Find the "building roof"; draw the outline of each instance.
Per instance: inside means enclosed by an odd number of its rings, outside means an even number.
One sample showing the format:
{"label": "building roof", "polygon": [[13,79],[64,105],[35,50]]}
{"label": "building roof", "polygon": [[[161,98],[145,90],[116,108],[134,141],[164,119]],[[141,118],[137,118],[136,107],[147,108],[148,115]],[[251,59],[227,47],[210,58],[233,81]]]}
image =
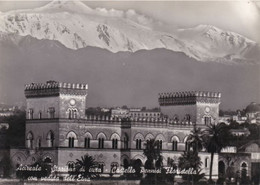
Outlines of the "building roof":
{"label": "building roof", "polygon": [[246,113],[253,113],[260,112],[260,104],[258,104],[254,102],[253,102],[247,106],[246,109]]}
{"label": "building roof", "polygon": [[258,151],[259,153],[260,145],[260,141],[258,140],[253,140],[251,141],[250,141],[239,148],[239,151],[244,152],[250,152],[251,150],[251,153],[254,149],[254,151]]}

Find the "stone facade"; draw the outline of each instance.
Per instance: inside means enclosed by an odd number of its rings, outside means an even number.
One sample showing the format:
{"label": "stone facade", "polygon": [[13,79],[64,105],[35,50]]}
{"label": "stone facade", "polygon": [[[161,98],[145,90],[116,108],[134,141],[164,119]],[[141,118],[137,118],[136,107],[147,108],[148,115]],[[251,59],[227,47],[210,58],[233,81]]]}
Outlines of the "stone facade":
{"label": "stone facade", "polygon": [[185,92],[167,93],[159,93],[159,105],[160,103],[162,113],[168,116],[173,119],[177,122],[186,123],[196,123],[196,125],[207,125],[211,123],[218,123],[219,115],[219,107],[221,95],[220,93],[204,92],[198,92],[193,91],[189,92]]}
{"label": "stone facade", "polygon": [[[136,117],[127,119],[105,116],[90,116],[85,114],[87,91],[87,85],[81,84],[69,84],[50,81],[45,84],[34,84],[26,85],[25,92],[27,100],[26,143],[26,149],[15,149],[11,150],[11,155],[14,165],[25,164],[32,164],[40,158],[51,161],[53,165],[66,166],[74,162],[82,156],[88,154],[94,157],[97,162],[103,166],[104,173],[109,173],[112,165],[123,166],[124,162],[130,162],[131,159],[140,159],[143,165],[146,159],[143,153],[146,141],[152,139],[157,140],[161,142],[163,162],[166,166],[168,158],[172,158],[177,162],[179,157],[186,148],[186,141],[189,134],[195,124],[205,129],[205,125],[203,121],[205,116],[209,117],[215,122],[218,118],[218,114],[220,99],[220,94],[216,93],[209,93],[193,92],[187,95],[193,97],[178,97],[177,104],[173,98],[167,103],[167,95],[160,95],[159,100],[163,116],[159,117],[144,119]],[[210,154],[205,152],[199,152],[201,158],[203,173],[209,175]],[[213,178],[217,178],[218,172],[218,155],[215,154],[214,161]],[[190,119],[182,120],[183,117],[188,115]],[[182,119],[176,120],[174,115]]]}

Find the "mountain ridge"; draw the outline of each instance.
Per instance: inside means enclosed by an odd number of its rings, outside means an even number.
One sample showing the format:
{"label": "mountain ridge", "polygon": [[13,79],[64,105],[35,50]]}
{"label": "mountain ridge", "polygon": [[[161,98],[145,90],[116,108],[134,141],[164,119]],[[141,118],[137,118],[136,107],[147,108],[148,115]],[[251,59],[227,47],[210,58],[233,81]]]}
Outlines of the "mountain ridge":
{"label": "mountain ridge", "polygon": [[[260,59],[259,55],[253,56],[247,54],[254,50],[258,51],[259,45],[255,42],[246,38],[239,34],[233,32],[225,31],[210,25],[199,25],[193,28],[185,29],[180,29],[174,32],[157,31],[148,25],[151,19],[135,12],[130,10],[126,12],[112,9],[108,10],[104,9],[92,9],[80,1],[61,1],[55,0],[42,7],[31,10],[24,10],[12,11],[0,14],[0,31],[7,34],[12,33],[22,36],[29,35],[38,39],[45,39],[58,41],[68,48],[75,50],[89,46],[102,48],[114,53],[123,51],[135,52],[142,49],[149,50],[157,48],[163,48],[177,52],[183,52],[188,56],[202,62],[219,62],[228,64],[241,63],[259,63]],[[139,19],[146,23],[141,25]]]}
{"label": "mountain ridge", "polygon": [[205,91],[222,92],[222,105],[225,109],[232,108],[242,108],[252,101],[259,99],[259,65],[224,65],[220,63],[205,63],[199,62],[192,58],[187,57],[183,52],[176,52],[162,48],[151,50],[140,50],[136,52],[124,52],[112,53],[105,49],[91,46],[74,50],[67,48],[58,41],[46,40],[39,40],[30,36],[22,37],[18,44],[11,42],[7,45],[0,41],[0,54],[1,58],[0,79],[1,88],[0,89],[0,100],[7,103],[19,102],[24,99],[24,84],[35,82],[44,82],[50,80],[55,80],[64,82],[85,83],[89,83],[89,93],[87,103],[88,106],[123,106],[121,105],[154,107],[158,106],[157,95],[161,92],[168,92],[198,90]]}

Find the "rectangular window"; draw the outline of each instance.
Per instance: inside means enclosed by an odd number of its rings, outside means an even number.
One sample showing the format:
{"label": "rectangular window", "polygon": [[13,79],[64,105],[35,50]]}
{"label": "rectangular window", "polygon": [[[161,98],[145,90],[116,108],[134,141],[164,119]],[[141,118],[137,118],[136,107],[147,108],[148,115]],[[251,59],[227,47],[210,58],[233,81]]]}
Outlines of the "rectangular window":
{"label": "rectangular window", "polygon": [[28,119],[33,119],[33,114],[34,112],[32,108],[30,109],[29,110],[28,115]]}
{"label": "rectangular window", "polygon": [[124,149],[128,149],[128,140],[125,136],[123,140],[124,142],[123,141],[124,144]]}
{"label": "rectangular window", "polygon": [[204,117],[204,121],[205,125],[207,125],[211,124],[211,117]]}
{"label": "rectangular window", "polygon": [[112,142],[112,147],[113,149],[117,149],[118,147],[118,140],[117,139],[113,139]]}
{"label": "rectangular window", "polygon": [[98,147],[99,149],[103,149],[104,147],[104,138],[99,138],[99,142]]}
{"label": "rectangular window", "polygon": [[39,119],[42,119],[42,113],[43,112],[39,111]]}
{"label": "rectangular window", "polygon": [[55,112],[55,108],[54,107],[50,107],[48,110],[48,118],[53,119],[54,117]]}
{"label": "rectangular window", "polygon": [[74,137],[69,137],[69,147],[72,148],[74,147]]}
{"label": "rectangular window", "polygon": [[90,138],[85,138],[84,148],[85,147],[86,148],[90,148]]}
{"label": "rectangular window", "polygon": [[177,147],[178,143],[177,141],[173,141],[172,144],[172,149],[173,151],[177,151]]}

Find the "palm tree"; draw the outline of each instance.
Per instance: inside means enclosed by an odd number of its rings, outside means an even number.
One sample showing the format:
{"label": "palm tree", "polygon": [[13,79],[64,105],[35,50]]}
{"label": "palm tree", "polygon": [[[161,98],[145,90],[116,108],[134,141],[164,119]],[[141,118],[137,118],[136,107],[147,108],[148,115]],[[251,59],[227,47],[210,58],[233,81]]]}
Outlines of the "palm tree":
{"label": "palm tree", "polygon": [[[145,153],[143,154],[147,157],[147,161],[145,163],[145,168],[150,169],[154,169],[154,161],[156,161],[160,159],[161,154],[161,150],[159,146],[159,141],[156,141],[153,139],[149,140],[148,140],[146,144],[146,147],[143,152]],[[156,167],[161,167],[160,165]],[[160,163],[159,161],[158,163]]]}
{"label": "palm tree", "polygon": [[[148,158],[147,159],[145,163],[145,169],[161,169],[162,167],[162,159],[163,159],[161,155],[160,143],[158,140],[156,141],[153,139],[147,141],[145,149],[143,151],[144,155]],[[140,184],[158,184],[160,180],[160,179],[157,174],[153,173],[147,173],[145,179],[142,180]]]}
{"label": "palm tree", "polygon": [[221,124],[210,124],[206,130],[204,130],[204,132],[202,136],[206,150],[211,154],[210,169],[210,176],[209,180],[212,181],[212,173],[213,163],[214,153],[219,153],[224,147],[228,146],[228,139],[227,139],[230,135],[229,131],[225,125]]}
{"label": "palm tree", "polygon": [[76,164],[75,162],[76,166],[75,165],[76,169],[76,173],[77,175],[81,175],[86,178],[96,177],[97,175],[97,174],[93,172],[92,173],[90,169],[92,168],[96,168],[97,167],[97,163],[93,157],[88,155],[88,154],[85,155],[80,158],[82,159],[76,159]]}
{"label": "palm tree", "polygon": [[191,144],[193,151],[198,152],[200,152],[201,151],[203,147],[203,143],[202,134],[201,128],[197,128],[195,124],[193,129],[194,130],[192,130],[190,135],[188,136],[187,141],[188,142]]}
{"label": "palm tree", "polygon": [[197,152],[190,151],[186,151],[180,156],[178,165],[181,170],[187,170],[192,168],[192,169],[196,171],[197,174],[200,170],[200,167],[202,163],[200,157],[199,157]]}

